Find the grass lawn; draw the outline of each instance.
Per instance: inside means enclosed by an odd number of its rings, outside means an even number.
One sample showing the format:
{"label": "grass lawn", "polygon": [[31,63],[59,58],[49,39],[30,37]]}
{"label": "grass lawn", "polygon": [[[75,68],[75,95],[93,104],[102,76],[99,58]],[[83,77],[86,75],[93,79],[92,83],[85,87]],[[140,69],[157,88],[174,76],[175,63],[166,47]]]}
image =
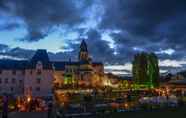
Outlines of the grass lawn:
{"label": "grass lawn", "polygon": [[97,118],[186,118],[186,107],[181,107],[183,108],[178,108],[162,110],[150,111],[146,111],[130,112],[114,113],[108,115],[104,115],[104,116],[101,115]]}

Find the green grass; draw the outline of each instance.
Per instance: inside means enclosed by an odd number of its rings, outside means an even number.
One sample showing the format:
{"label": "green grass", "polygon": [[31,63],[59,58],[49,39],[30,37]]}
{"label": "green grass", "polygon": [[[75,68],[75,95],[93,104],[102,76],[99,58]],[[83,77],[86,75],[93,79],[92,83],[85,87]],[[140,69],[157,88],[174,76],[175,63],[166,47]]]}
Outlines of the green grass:
{"label": "green grass", "polygon": [[183,108],[175,108],[163,110],[151,111],[145,111],[131,112],[115,113],[114,113],[107,115],[101,115],[97,118],[186,118],[186,107],[181,107]]}

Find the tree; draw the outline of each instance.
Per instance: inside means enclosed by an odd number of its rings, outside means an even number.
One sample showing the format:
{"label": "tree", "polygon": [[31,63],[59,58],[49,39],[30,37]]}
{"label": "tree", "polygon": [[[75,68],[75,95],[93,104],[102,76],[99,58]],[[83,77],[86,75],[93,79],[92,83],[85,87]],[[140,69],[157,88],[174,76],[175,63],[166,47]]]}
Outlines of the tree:
{"label": "tree", "polygon": [[147,54],[149,53],[141,52],[143,53],[136,54],[134,58],[132,70],[133,76],[135,83],[135,84],[139,85],[143,85],[149,87],[149,88],[156,87],[159,85],[159,71],[158,60],[157,56],[153,53]]}

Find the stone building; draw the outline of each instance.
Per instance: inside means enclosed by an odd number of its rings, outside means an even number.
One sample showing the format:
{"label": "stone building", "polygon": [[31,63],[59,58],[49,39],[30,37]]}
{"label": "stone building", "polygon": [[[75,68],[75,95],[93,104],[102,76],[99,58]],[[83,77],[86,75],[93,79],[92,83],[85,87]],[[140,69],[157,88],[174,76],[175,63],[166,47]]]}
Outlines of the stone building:
{"label": "stone building", "polygon": [[100,75],[100,76],[104,74],[104,67],[102,63],[98,62],[92,62],[92,61],[89,55],[86,42],[83,40],[80,46],[79,57],[78,61],[57,61],[59,62],[51,61],[49,58],[46,50],[37,50],[34,56],[29,60],[24,60],[20,61],[16,60],[0,60],[0,93],[1,95],[5,93],[10,94],[16,96],[21,96],[25,95],[30,94],[33,96],[39,96],[39,97],[51,95],[52,91],[52,87],[55,85],[60,86],[70,85],[77,86],[79,85],[88,86],[90,85],[92,80],[91,81],[92,76],[96,75]]}
{"label": "stone building", "polygon": [[71,61],[71,60],[64,62],[53,62],[54,70],[54,77],[55,79],[54,84],[55,82],[58,87],[79,87],[85,86],[83,87],[93,86],[91,85],[93,82],[94,76],[104,76],[104,67],[102,63],[98,62],[92,62],[92,59],[90,58],[86,42],[83,40],[80,46],[80,49],[78,57],[78,61]]}

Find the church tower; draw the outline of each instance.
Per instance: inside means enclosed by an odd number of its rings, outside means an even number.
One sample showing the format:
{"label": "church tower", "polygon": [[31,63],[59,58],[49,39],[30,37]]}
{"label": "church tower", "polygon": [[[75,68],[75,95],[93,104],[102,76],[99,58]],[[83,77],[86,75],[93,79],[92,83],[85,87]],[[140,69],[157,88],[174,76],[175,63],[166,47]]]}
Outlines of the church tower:
{"label": "church tower", "polygon": [[82,40],[80,47],[79,57],[79,61],[88,61],[89,60],[89,56],[86,42],[84,41],[86,40]]}

